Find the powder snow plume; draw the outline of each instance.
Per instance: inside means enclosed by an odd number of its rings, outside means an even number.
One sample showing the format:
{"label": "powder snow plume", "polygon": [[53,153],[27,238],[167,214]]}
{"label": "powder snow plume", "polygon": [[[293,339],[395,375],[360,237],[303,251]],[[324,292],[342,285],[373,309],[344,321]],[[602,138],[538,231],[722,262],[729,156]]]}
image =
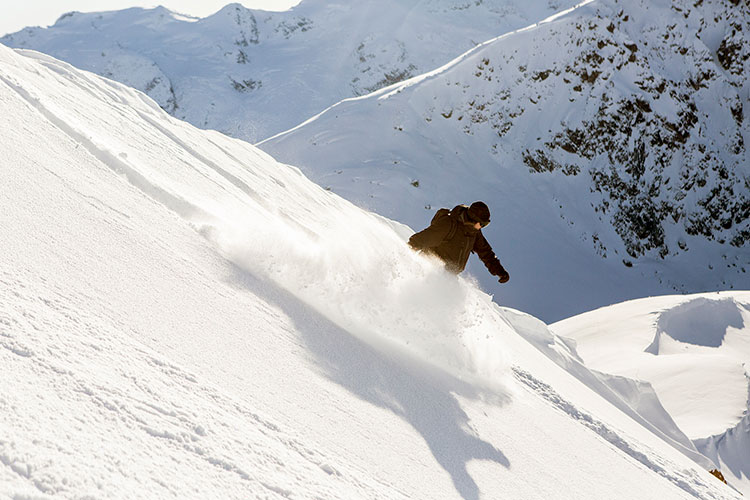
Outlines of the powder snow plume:
{"label": "powder snow plume", "polygon": [[330,319],[369,344],[382,349],[403,349],[462,378],[479,378],[479,383],[493,385],[506,370],[502,346],[496,332],[509,327],[489,296],[478,290],[473,282],[447,273],[440,263],[412,252],[403,241],[409,230],[344,203],[345,208],[340,211],[327,211],[325,217],[299,223],[283,211],[268,212],[259,217],[225,213],[204,234],[216,243],[228,259],[250,272],[273,281],[300,298]]}

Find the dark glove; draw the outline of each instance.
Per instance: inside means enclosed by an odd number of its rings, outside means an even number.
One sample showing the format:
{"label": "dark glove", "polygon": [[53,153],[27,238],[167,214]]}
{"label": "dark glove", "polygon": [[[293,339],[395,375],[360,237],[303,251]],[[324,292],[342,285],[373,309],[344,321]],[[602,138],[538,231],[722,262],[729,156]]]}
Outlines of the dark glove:
{"label": "dark glove", "polygon": [[504,269],[503,268],[500,274],[498,274],[499,279],[499,283],[505,283],[509,281],[510,277],[508,272]]}

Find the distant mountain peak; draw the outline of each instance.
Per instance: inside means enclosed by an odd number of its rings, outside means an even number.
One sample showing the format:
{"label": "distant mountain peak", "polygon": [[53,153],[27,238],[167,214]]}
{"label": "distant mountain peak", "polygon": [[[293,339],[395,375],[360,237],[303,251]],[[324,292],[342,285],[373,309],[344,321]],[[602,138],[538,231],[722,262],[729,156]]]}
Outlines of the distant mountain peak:
{"label": "distant mountain peak", "polygon": [[[342,99],[362,95],[438,67],[477,43],[525,26],[553,14],[556,9],[574,5],[575,0],[530,0],[519,5],[514,1],[489,2],[477,0],[391,1],[336,2],[305,0],[286,12],[271,12],[248,9],[239,3],[230,3],[212,15],[198,21],[160,7],[153,9],[132,8],[121,11],[88,14],[74,13],[47,29],[29,29],[3,37],[0,41],[10,47],[30,48],[51,54],[77,66],[132,85],[153,97],[165,110],[200,127],[216,129],[230,135],[255,142],[292,127]],[[167,90],[151,83],[158,77]],[[139,60],[135,69],[127,66]],[[152,68],[144,75],[141,68]]]}

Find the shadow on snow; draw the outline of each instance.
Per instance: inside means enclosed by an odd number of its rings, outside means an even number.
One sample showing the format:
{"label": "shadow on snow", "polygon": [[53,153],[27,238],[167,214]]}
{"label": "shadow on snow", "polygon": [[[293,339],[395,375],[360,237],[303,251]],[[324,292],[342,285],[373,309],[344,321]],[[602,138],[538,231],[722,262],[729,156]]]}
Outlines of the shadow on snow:
{"label": "shadow on snow", "polygon": [[[509,468],[511,464],[504,454],[489,442],[484,441],[470,430],[468,415],[464,412],[454,394],[477,399],[480,395],[475,388],[439,370],[415,366],[408,357],[388,355],[372,347],[341,328],[289,292],[267,280],[262,280],[230,262],[231,269],[230,283],[246,289],[281,308],[295,324],[302,340],[325,376],[361,399],[382,408],[388,409],[405,420],[422,436],[437,462],[450,476],[456,489],[465,500],[479,500],[479,488],[468,472],[467,465],[471,460],[489,460]],[[502,405],[510,399],[507,395],[494,395]]]}

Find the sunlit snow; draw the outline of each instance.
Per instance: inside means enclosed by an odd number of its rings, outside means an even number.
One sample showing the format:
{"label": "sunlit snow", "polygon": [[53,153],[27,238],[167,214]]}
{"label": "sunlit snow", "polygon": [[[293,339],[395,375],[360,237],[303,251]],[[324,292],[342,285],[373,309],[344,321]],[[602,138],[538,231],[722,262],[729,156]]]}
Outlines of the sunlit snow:
{"label": "sunlit snow", "polygon": [[524,313],[500,307],[470,281],[445,274],[439,266],[406,249],[407,227],[368,213],[307,180],[296,168],[281,164],[249,144],[174,120],[143,94],[35,52],[0,48],[0,85],[3,185],[0,195],[0,460],[0,495],[12,498],[610,498],[740,498],[706,471],[712,464],[645,420],[582,362],[570,343],[551,333],[544,323]]}

